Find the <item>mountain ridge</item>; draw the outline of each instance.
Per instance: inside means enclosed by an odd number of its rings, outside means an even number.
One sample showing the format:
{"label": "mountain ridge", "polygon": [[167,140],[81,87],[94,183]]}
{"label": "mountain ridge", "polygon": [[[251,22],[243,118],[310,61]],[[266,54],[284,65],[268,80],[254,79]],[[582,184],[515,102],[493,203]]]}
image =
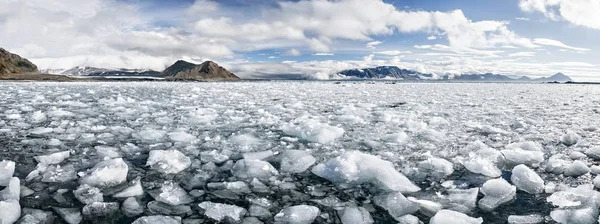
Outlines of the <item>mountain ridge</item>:
{"label": "mountain ridge", "polygon": [[0,74],[5,74],[28,73],[39,73],[37,66],[28,60],[10,52],[0,47]]}
{"label": "mountain ridge", "polygon": [[162,72],[160,76],[168,79],[177,80],[240,80],[240,78],[234,74],[230,72],[216,63],[212,61],[206,61],[200,64],[194,64],[183,60],[179,60],[172,65],[167,68]]}

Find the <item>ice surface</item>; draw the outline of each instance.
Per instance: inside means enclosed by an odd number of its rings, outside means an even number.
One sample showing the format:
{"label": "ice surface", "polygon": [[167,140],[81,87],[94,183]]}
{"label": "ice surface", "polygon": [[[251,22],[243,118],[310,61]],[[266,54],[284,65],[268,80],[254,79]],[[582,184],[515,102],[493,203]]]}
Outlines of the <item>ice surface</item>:
{"label": "ice surface", "polygon": [[38,156],[34,157],[37,162],[46,165],[54,165],[62,163],[64,160],[70,157],[70,152],[68,151],[62,151],[60,152],[53,153],[51,154]]}
{"label": "ice surface", "polygon": [[180,224],[181,222],[181,218],[177,217],[163,216],[144,216],[135,220],[132,224]]}
{"label": "ice surface", "polygon": [[442,204],[432,201],[424,200],[420,200],[412,197],[408,197],[409,200],[415,203],[419,206],[419,212],[424,215],[431,217],[435,215],[438,211],[442,210],[443,206]]}
{"label": "ice surface", "polygon": [[191,164],[191,159],[179,151],[175,150],[151,150],[146,165],[150,166],[151,168],[163,173],[168,174],[176,174],[188,168]]}
{"label": "ice surface", "polygon": [[482,185],[481,191],[485,196],[480,200],[478,204],[480,208],[487,211],[491,211],[497,208],[497,207],[514,199],[516,195],[516,187],[509,184],[506,180],[501,178],[489,180]]}
{"label": "ice surface", "polygon": [[196,136],[192,135],[188,133],[179,131],[180,132],[174,132],[168,133],[169,138],[173,141],[176,142],[191,142],[196,140]]}
{"label": "ice surface", "polygon": [[575,161],[566,167],[564,174],[566,176],[573,176],[575,177],[580,176],[586,174],[590,172],[590,170],[587,165],[582,161],[578,160],[576,161]]}
{"label": "ice surface", "polygon": [[134,217],[139,215],[143,213],[144,211],[144,209],[136,199],[132,197],[130,197],[123,201],[121,208],[121,210],[126,216],[130,217]]}
{"label": "ice surface", "polygon": [[534,214],[532,215],[525,215],[521,216],[517,215],[513,215],[509,216],[507,221],[508,221],[509,224],[537,224],[544,223],[544,217],[538,214]]}
{"label": "ice surface", "polygon": [[15,165],[17,165],[13,162],[4,160],[0,162],[0,186],[7,186],[10,182],[14,174],[15,170]]}
{"label": "ice surface", "polygon": [[437,177],[445,177],[450,175],[454,172],[453,165],[452,163],[444,159],[438,158],[428,158],[428,159],[419,163],[418,166],[420,172],[428,173],[430,175]]}
{"label": "ice surface", "polygon": [[176,183],[169,181],[165,181],[159,189],[149,191],[150,195],[156,200],[173,206],[192,203],[193,199],[187,192]]}
{"label": "ice surface", "polygon": [[363,207],[358,207],[354,205],[353,206],[349,206],[339,212],[340,219],[342,223],[343,224],[370,224],[374,223],[374,221],[371,216],[369,212]]}
{"label": "ice surface", "polygon": [[[53,183],[63,183],[72,181],[77,179],[77,173],[73,165],[69,164],[64,166],[56,165],[50,166],[46,168],[44,173],[43,174],[42,178],[42,182]],[[34,173],[34,177],[36,172],[35,170],[31,173]],[[27,179],[30,179],[29,175]]]}
{"label": "ice surface", "polygon": [[12,177],[8,185],[4,190],[0,191],[0,201],[14,200],[19,201],[20,199],[20,189],[21,187],[19,178],[15,177]]}
{"label": "ice surface", "polygon": [[104,188],[105,187],[109,187],[116,186],[120,184],[125,182],[127,177],[128,171],[128,165],[124,162],[122,158],[113,159],[104,161],[97,164],[86,173],[80,180],[81,184],[86,184],[92,186]]}
{"label": "ice surface", "polygon": [[429,223],[432,224],[479,224],[483,223],[483,219],[481,218],[474,218],[462,213],[450,210],[441,210],[433,217],[431,219]]}
{"label": "ice surface", "polygon": [[366,154],[358,151],[345,152],[340,156],[323,163],[317,165],[313,167],[312,172],[317,175],[341,186],[344,187],[366,183],[371,183],[382,189],[390,191],[398,191],[404,193],[418,192],[420,188],[412,183],[409,179],[395,169],[392,163],[381,159],[375,156]]}
{"label": "ice surface", "polygon": [[143,186],[142,188],[141,182],[138,178],[137,180],[134,180],[132,184],[128,187],[117,193],[113,195],[113,197],[118,198],[127,198],[131,197],[142,196],[144,193]]}
{"label": "ice surface", "polygon": [[82,212],[85,218],[86,217],[111,217],[115,215],[119,210],[119,204],[115,202],[93,202],[83,207]]}
{"label": "ice surface", "polygon": [[344,129],[342,128],[331,126],[327,124],[322,123],[316,120],[305,118],[299,118],[291,123],[287,124],[282,127],[283,132],[289,135],[297,137],[305,140],[310,142],[314,142],[324,144],[332,142],[336,139],[340,137],[344,134]]}
{"label": "ice surface", "polygon": [[590,157],[597,159],[600,159],[600,147],[598,146],[594,147],[592,147],[587,149],[584,153]]}
{"label": "ice surface", "polygon": [[82,215],[81,214],[81,209],[75,208],[62,208],[54,207],[53,210],[66,222],[70,224],[79,224],[83,219]]}
{"label": "ice surface", "polygon": [[374,199],[375,204],[387,210],[389,214],[397,220],[403,216],[408,214],[412,214],[419,210],[419,205],[409,200],[401,193],[397,192],[381,195],[375,196]]}
{"label": "ice surface", "polygon": [[501,153],[504,155],[507,166],[512,167],[520,164],[524,164],[528,166],[535,167],[544,161],[544,153],[539,151],[532,151],[524,150],[520,148],[511,149],[501,150]]}
{"label": "ice surface", "polygon": [[473,188],[469,189],[449,189],[447,192],[447,196],[443,197],[445,203],[445,207],[451,210],[467,213],[471,212],[476,206],[478,194],[479,194],[479,188]]}
{"label": "ice surface", "polygon": [[81,185],[73,192],[75,196],[81,203],[86,204],[90,204],[94,202],[103,202],[103,193],[98,188],[89,186],[90,185],[83,184],[85,185]]}
{"label": "ice surface", "polygon": [[571,146],[576,144],[577,143],[581,140],[581,136],[571,130],[568,130],[565,134],[560,137],[560,141],[567,146]]}
{"label": "ice surface", "polygon": [[312,223],[318,217],[320,213],[320,209],[314,206],[304,205],[297,205],[295,206],[287,207],[279,212],[274,218],[274,223],[279,224],[308,224]]}
{"label": "ice surface", "polygon": [[199,204],[200,208],[204,210],[204,215],[216,221],[223,222],[240,222],[244,216],[247,212],[247,210],[243,208],[233,205],[219,203],[207,202],[203,202]]}
{"label": "ice surface", "polygon": [[301,173],[305,171],[317,161],[309,152],[300,150],[287,150],[281,154],[281,167],[280,171],[287,173]]}
{"label": "ice surface", "polygon": [[19,219],[21,215],[21,208],[19,202],[16,200],[7,200],[5,201],[0,201],[0,223],[5,224],[11,224],[16,223]]}
{"label": "ice surface", "polygon": [[511,181],[518,189],[526,192],[532,194],[538,194],[544,192],[544,182],[542,178],[534,171],[522,164],[513,168],[512,172]]}
{"label": "ice surface", "polygon": [[237,177],[245,179],[252,178],[257,178],[261,180],[268,180],[272,176],[280,174],[270,163],[264,161],[247,159],[243,159],[237,161],[233,167],[232,172]]}

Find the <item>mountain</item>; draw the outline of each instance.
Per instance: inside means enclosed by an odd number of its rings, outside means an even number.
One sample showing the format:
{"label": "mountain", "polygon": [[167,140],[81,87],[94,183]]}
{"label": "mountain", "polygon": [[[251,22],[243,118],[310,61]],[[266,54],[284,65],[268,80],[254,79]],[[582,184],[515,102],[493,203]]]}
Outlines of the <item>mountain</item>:
{"label": "mountain", "polygon": [[37,73],[39,72],[36,65],[35,65],[28,60],[19,56],[20,55],[13,54],[9,52],[2,48],[0,48],[0,74],[28,73]]}
{"label": "mountain", "polygon": [[[503,75],[488,73],[484,73],[486,74],[463,74],[458,76],[454,76],[453,80],[474,81],[487,81],[491,82],[504,81],[518,81],[515,79],[513,79],[507,76]],[[444,76],[443,80],[444,79],[451,79],[447,77],[449,76]]]}
{"label": "mountain", "polygon": [[203,62],[202,64],[195,64],[181,60],[179,60],[174,64],[166,69],[162,72],[161,76],[169,79],[180,80],[239,80],[239,77],[228,71],[214,62],[210,61]]}
{"label": "mountain", "polygon": [[47,70],[49,73],[56,74],[71,76],[129,76],[152,77],[161,75],[161,73],[156,71],[151,70],[137,69],[110,69],[91,67],[85,67],[79,66],[66,70],[62,71],[56,70]]}
{"label": "mountain", "polygon": [[430,74],[426,74],[415,71],[404,69],[399,68],[395,66],[380,66],[375,68],[355,69],[345,70],[338,73],[339,74],[348,77],[364,79],[395,79],[412,80],[431,79],[433,76]]}
{"label": "mountain", "polygon": [[543,82],[573,82],[573,80],[569,77],[562,73],[558,73],[550,77],[544,77],[537,79],[536,80],[536,81]]}

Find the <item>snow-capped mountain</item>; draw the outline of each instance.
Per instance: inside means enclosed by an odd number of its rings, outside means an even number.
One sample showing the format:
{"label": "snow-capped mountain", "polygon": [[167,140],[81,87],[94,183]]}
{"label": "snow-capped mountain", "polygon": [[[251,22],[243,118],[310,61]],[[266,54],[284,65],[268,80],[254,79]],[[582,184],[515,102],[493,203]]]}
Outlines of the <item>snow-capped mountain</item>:
{"label": "snow-capped mountain", "polygon": [[51,74],[56,74],[70,76],[150,76],[148,77],[160,76],[161,73],[156,71],[144,69],[111,69],[92,67],[78,66],[73,68],[65,70],[52,69],[42,70],[42,73]]}
{"label": "snow-capped mountain", "polygon": [[426,74],[415,71],[404,69],[394,66],[380,66],[374,68],[354,69],[346,70],[339,72],[339,74],[348,77],[352,78],[369,79],[394,79],[413,80],[430,79],[434,76],[430,74]]}

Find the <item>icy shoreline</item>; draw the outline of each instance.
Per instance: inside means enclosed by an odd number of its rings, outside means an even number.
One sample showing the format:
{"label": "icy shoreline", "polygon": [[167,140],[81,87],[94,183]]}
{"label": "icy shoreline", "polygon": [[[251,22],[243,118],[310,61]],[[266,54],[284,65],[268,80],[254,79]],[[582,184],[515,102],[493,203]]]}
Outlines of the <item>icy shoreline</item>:
{"label": "icy shoreline", "polygon": [[50,223],[54,222],[85,223],[104,221],[130,223],[194,223],[217,222],[242,223],[420,223],[529,223],[552,222],[565,223],[598,223],[600,197],[594,186],[600,187],[598,159],[600,155],[597,112],[600,92],[592,86],[503,84],[413,84],[306,82],[175,83],[109,83],[0,83],[0,151],[0,219],[3,223]]}

